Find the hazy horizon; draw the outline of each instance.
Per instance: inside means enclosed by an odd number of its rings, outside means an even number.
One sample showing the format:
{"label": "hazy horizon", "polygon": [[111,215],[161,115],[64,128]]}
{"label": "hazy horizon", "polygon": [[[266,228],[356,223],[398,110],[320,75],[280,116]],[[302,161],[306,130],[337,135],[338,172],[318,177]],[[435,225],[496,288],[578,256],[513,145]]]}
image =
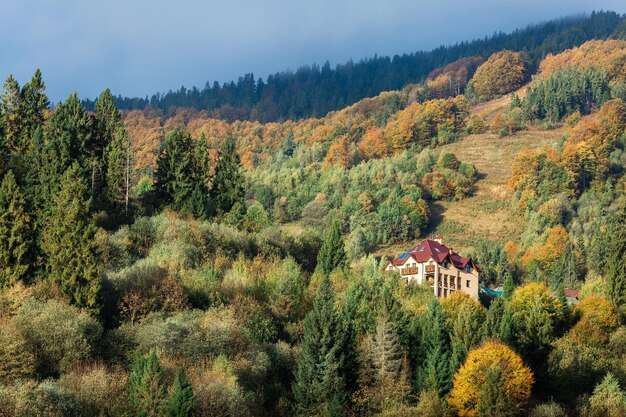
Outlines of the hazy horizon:
{"label": "hazy horizon", "polygon": [[382,4],[368,0],[357,3],[324,0],[315,4],[275,0],[262,4],[246,0],[227,5],[207,3],[196,0],[176,5],[160,0],[151,2],[139,1],[127,4],[119,0],[94,4],[69,0],[60,2],[29,0],[6,6],[0,32],[2,67],[0,74],[4,79],[12,73],[22,85],[38,67],[42,71],[49,96],[54,103],[63,100],[73,91],[77,91],[81,98],[94,98],[107,86],[116,95],[144,97],[184,86],[202,88],[206,82],[229,82],[246,73],[265,78],[269,74],[328,61],[333,65],[364,58],[409,53],[484,37],[500,31],[505,32],[557,18],[589,13],[593,10],[612,10],[624,14],[626,4],[613,0],[599,1],[541,2],[534,0],[512,4],[487,0],[455,6],[453,1],[414,3],[406,0],[394,0]]}

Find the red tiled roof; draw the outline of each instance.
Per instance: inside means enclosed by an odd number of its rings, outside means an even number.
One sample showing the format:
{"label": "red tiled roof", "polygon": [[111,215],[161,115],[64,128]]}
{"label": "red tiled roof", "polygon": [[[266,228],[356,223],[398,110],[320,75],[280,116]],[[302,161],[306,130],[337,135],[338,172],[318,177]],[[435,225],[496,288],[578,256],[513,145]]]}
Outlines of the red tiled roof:
{"label": "red tiled roof", "polygon": [[447,257],[457,268],[464,268],[471,260],[471,258],[465,258],[453,252],[450,255],[450,249],[447,247],[433,240],[428,239],[423,241],[391,262],[395,266],[400,266],[405,263],[407,258],[410,257],[414,259],[417,263],[422,263],[426,262],[431,258],[435,260],[438,264],[442,264]]}
{"label": "red tiled roof", "polygon": [[571,298],[578,298],[579,294],[579,290],[577,289],[573,289],[565,288],[564,291],[566,297]]}

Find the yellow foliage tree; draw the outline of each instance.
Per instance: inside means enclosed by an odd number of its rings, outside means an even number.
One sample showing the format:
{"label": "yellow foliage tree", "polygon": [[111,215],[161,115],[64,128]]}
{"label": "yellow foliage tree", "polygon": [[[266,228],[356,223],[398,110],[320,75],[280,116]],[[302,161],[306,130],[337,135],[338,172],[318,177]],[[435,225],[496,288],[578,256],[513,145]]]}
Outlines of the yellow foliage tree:
{"label": "yellow foliage tree", "polygon": [[471,81],[477,98],[481,100],[488,100],[511,92],[522,86],[527,78],[527,58],[521,53],[508,50],[504,50],[495,53],[483,64],[477,69]]}
{"label": "yellow foliage tree", "polygon": [[501,375],[501,386],[495,388],[501,390],[498,394],[501,400],[505,402],[504,406],[514,415],[522,414],[531,394],[531,389],[534,379],[531,370],[523,364],[522,359],[509,347],[499,341],[488,341],[481,346],[470,351],[464,364],[455,375],[453,388],[448,401],[451,408],[461,417],[476,417],[481,415],[481,397],[485,394],[487,375],[491,370],[499,368]]}

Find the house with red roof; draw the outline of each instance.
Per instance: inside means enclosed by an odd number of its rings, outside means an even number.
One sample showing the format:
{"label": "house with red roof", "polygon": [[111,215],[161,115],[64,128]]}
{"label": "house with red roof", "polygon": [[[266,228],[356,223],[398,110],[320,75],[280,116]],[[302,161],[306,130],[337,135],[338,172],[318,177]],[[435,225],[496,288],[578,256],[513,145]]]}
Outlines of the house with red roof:
{"label": "house with red roof", "polygon": [[480,271],[471,257],[462,257],[447,246],[443,245],[443,239],[440,235],[432,239],[427,239],[402,254],[397,258],[388,262],[385,266],[385,271],[397,271],[408,282],[416,282],[420,284],[428,282],[436,297],[445,298],[455,292],[461,291],[478,300]]}

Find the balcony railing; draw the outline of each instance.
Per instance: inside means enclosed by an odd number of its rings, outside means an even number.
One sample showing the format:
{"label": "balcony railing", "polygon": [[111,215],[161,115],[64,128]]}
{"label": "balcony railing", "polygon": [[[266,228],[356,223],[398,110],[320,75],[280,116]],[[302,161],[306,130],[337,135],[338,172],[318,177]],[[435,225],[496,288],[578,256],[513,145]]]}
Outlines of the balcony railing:
{"label": "balcony railing", "polygon": [[408,268],[401,269],[401,274],[404,275],[413,275],[418,274],[419,268],[417,267],[406,267]]}

